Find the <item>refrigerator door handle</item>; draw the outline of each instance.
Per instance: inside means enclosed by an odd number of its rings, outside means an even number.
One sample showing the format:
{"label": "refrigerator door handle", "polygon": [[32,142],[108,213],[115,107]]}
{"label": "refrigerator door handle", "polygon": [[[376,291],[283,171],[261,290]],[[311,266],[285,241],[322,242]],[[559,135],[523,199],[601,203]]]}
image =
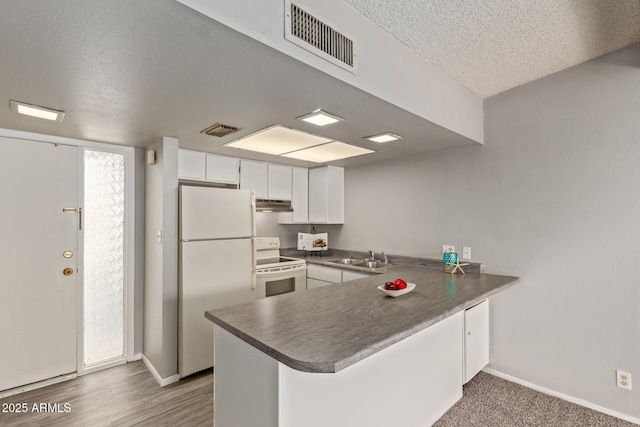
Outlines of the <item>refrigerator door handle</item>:
{"label": "refrigerator door handle", "polygon": [[257,254],[256,250],[255,237],[251,237],[252,247],[252,264],[251,285],[251,289],[254,290],[256,289],[256,262]]}
{"label": "refrigerator door handle", "polygon": [[251,203],[251,211],[252,231],[252,236],[256,236],[256,202],[255,193],[252,189],[250,193]]}

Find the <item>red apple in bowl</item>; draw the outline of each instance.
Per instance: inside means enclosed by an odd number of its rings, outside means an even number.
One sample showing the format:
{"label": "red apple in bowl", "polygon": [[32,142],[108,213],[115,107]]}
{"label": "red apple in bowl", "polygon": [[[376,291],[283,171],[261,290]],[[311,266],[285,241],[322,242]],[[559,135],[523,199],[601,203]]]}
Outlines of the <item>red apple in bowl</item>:
{"label": "red apple in bowl", "polygon": [[407,282],[404,280],[400,278],[398,278],[393,283],[396,285],[396,289],[399,290],[405,289],[407,286]]}
{"label": "red apple in bowl", "polygon": [[[386,282],[385,285],[385,289],[388,290],[398,290],[397,284],[394,282]],[[406,283],[405,286],[406,288]]]}

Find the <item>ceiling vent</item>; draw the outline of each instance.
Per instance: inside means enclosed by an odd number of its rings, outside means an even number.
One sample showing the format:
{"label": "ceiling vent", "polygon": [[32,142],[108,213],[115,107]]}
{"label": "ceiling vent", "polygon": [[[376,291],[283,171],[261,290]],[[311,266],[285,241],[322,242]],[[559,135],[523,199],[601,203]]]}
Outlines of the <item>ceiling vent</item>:
{"label": "ceiling vent", "polygon": [[355,44],[353,40],[341,33],[290,1],[285,1],[285,39],[286,39],[332,63],[355,74],[356,70],[355,65]]}
{"label": "ceiling vent", "polygon": [[205,129],[200,132],[210,136],[220,137],[220,138],[232,133],[236,132],[241,129],[236,127],[219,123],[217,123]]}

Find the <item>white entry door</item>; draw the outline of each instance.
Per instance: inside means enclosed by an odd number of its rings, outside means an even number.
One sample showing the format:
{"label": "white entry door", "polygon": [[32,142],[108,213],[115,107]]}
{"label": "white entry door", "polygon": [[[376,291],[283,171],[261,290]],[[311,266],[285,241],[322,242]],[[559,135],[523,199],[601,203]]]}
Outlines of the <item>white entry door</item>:
{"label": "white entry door", "polygon": [[63,213],[64,208],[78,209],[78,148],[73,147],[5,138],[0,138],[0,366],[0,391],[77,371],[77,341],[78,255],[77,251],[79,216],[77,212]]}

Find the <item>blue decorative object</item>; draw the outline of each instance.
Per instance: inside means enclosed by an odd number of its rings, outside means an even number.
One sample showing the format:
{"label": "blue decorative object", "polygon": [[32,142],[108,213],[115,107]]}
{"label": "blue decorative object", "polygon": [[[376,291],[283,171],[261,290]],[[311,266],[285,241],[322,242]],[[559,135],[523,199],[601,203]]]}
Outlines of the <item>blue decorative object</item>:
{"label": "blue decorative object", "polygon": [[444,272],[451,273],[454,269],[455,268],[458,261],[458,253],[446,252],[443,255],[444,268]]}

